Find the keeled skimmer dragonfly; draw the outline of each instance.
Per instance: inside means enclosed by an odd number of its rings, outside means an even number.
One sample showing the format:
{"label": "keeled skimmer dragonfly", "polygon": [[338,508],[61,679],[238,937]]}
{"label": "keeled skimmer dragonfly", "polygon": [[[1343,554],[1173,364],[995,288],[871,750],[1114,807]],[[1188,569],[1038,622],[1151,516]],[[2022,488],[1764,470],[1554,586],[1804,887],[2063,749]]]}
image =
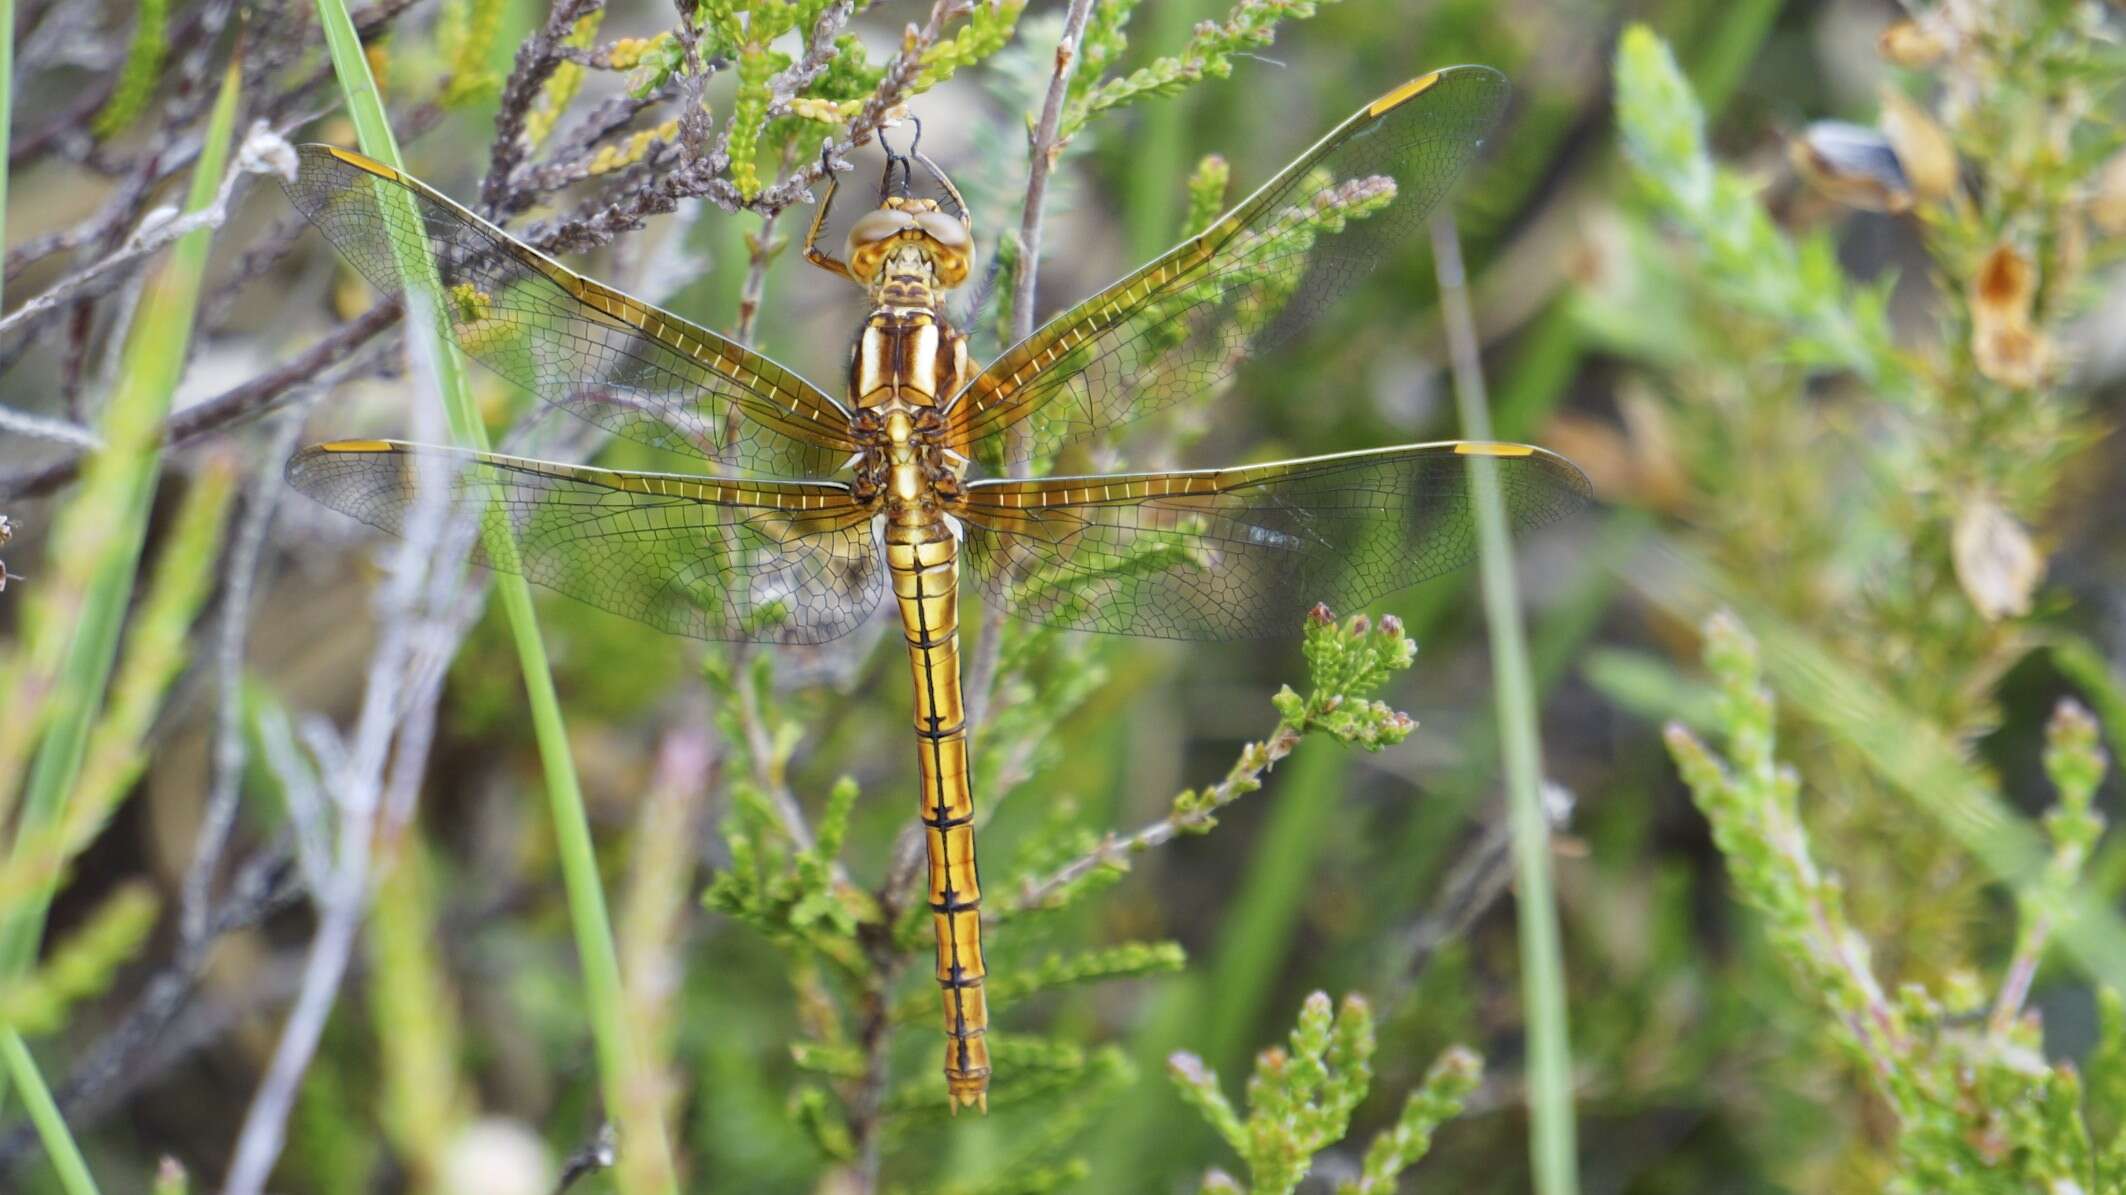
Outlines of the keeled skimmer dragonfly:
{"label": "keeled skimmer dragonfly", "polygon": [[[1227,468],[1113,475],[969,478],[970,465],[1020,466],[1220,385],[1245,361],[1311,321],[1424,222],[1499,118],[1508,88],[1497,71],[1468,65],[1422,75],[1369,103],[1214,223],[976,368],[940,300],[975,271],[971,220],[955,187],[917,148],[889,158],[879,206],[855,221],[839,258],[818,245],[839,180],[828,190],[804,244],[808,260],[859,285],[870,297],[841,398],[723,336],[569,271],[407,175],[331,146],[305,146],[290,198],[353,264],[385,291],[413,287],[443,333],[467,354],[544,400],[617,435],[726,471],[718,475],[616,470],[381,440],[325,442],[297,453],[287,474],[305,494],[385,530],[401,530],[429,458],[441,458],[452,504],[512,545],[481,558],[560,592],[672,633],[709,639],[818,643],[852,631],[892,587],[914,679],[914,712],[951,1108],[986,1103],[990,1069],[966,719],[961,693],[958,597],[962,566],[986,598],[1023,619],[1094,632],[1215,640],[1288,634],[1317,601],[1350,608],[1469,562],[1475,549],[1471,469],[1490,461],[1516,527],[1531,528],[1581,507],[1590,488],[1573,464],[1538,447],[1446,441]],[[911,196],[914,161],[939,184],[941,198]]]}

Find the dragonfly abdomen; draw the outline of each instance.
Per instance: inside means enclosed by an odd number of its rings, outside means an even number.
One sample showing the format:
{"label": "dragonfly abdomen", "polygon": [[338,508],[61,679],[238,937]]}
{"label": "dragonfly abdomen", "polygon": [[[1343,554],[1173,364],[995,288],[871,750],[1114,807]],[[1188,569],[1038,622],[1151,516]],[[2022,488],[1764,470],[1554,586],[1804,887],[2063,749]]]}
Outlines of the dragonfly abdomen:
{"label": "dragonfly abdomen", "polygon": [[976,861],[965,708],[961,693],[957,600],[957,540],[941,520],[921,523],[887,523],[886,554],[902,616],[914,683],[914,716],[921,782],[921,816],[929,861],[929,896],[937,942],[936,976],[941,988],[946,1043],[945,1074],[952,1107],[985,1106],[990,1069],[987,1042],[986,974],[980,940],[981,898]]}

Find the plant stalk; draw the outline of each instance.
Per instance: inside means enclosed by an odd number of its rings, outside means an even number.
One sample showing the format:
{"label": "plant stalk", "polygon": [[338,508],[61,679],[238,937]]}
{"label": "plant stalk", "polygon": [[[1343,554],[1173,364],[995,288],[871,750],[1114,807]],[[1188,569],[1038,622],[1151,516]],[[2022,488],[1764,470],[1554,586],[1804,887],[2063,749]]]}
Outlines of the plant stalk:
{"label": "plant stalk", "polygon": [[[1526,1082],[1531,1120],[1531,1159],[1537,1195],[1575,1195],[1577,1190],[1575,1125],[1564,968],[1550,866],[1550,822],[1544,812],[1538,719],[1513,567],[1511,537],[1495,470],[1488,457],[1471,456],[1471,482],[1479,538],[1481,582],[1492,654],[1502,756],[1510,813],[1528,1056]],[[1479,350],[1455,222],[1444,211],[1432,219],[1432,239],[1441,306],[1451,352],[1457,405],[1463,435],[1476,441],[1493,438]]]}
{"label": "plant stalk", "polygon": [[4,1059],[7,1074],[22,1091],[29,1116],[45,1147],[65,1195],[98,1195],[98,1189],[49,1089],[44,1082],[26,1045],[18,1033],[11,1031],[0,1037],[0,1059]]}
{"label": "plant stalk", "polygon": [[[42,658],[58,659],[59,665],[39,703],[50,702],[15,825],[10,857],[21,863],[24,853],[54,841],[49,831],[63,824],[115,662],[160,473],[161,455],[154,439],[183,373],[213,230],[201,227],[178,240],[166,262],[145,282],[137,320],[125,334],[123,367],[104,416],[106,449],[91,460],[81,489],[58,524],[60,543],[81,535],[79,550],[95,553],[76,608],[51,607],[33,621],[29,638],[65,635],[64,643],[42,651],[27,641],[17,664],[34,670]],[[202,211],[214,201],[230,150],[240,94],[240,60],[231,60],[211,115],[188,191],[186,211]],[[53,866],[51,879],[0,917],[0,980],[16,978],[33,966],[61,868]],[[0,1100],[8,1078],[37,1077],[33,1060],[18,1032],[0,1029],[0,1046],[11,1058],[0,1078]],[[81,1157],[69,1138],[51,1154],[65,1176],[67,1153]],[[0,94],[11,84],[11,48],[0,62]],[[0,18],[0,33],[12,34],[12,8]],[[0,788],[13,784],[12,769],[0,766]],[[53,1107],[51,1123],[64,1138],[66,1129]],[[9,710],[10,716],[33,718],[34,710]],[[0,179],[4,179],[5,150],[0,146]],[[40,1120],[48,1149],[54,1139]]]}
{"label": "plant stalk", "polygon": [[[621,1088],[634,1046],[624,1020],[619,963],[581,791],[527,581],[514,572],[497,571],[494,580],[519,658],[550,803],[574,937],[584,973],[586,996],[606,1107],[628,1107]],[[344,0],[317,0],[328,46],[364,152],[398,169],[402,161],[383,104]],[[455,444],[483,452],[490,444],[460,362],[427,319],[408,319],[408,335],[427,345],[424,357],[442,394]],[[636,1127],[641,1136],[621,1143],[623,1149],[647,1151],[656,1161],[650,1169],[663,1176],[662,1189],[677,1190],[670,1147],[663,1123]],[[433,271],[433,263],[412,263],[424,273]],[[420,296],[408,294],[410,307]]]}

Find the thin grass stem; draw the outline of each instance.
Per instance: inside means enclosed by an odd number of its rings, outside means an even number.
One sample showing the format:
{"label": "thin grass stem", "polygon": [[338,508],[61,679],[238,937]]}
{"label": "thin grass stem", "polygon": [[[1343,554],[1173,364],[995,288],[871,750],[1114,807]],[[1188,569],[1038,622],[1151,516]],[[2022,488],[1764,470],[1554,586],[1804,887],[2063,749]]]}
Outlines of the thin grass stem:
{"label": "thin grass stem", "polygon": [[98,1195],[98,1189],[53,1097],[21,1036],[11,1031],[0,1038],[0,1061],[4,1061],[6,1072],[23,1094],[28,1114],[46,1150],[63,1190],[69,1195]]}
{"label": "thin grass stem", "polygon": [[[606,1105],[615,1109],[630,1106],[620,1087],[634,1068],[628,1062],[633,1042],[624,1022],[619,965],[580,787],[528,584],[515,572],[497,571],[494,580],[519,658],[550,802],[573,931],[585,980],[586,995]],[[344,0],[317,0],[327,43],[364,152],[398,169],[402,165],[396,141]],[[442,394],[454,441],[461,447],[484,451],[490,446],[460,362],[425,319],[408,319],[409,335],[427,347],[421,352]],[[666,1131],[662,1122],[632,1126],[622,1148],[643,1151],[656,1161],[648,1168],[664,1176],[663,1190],[677,1189]],[[432,271],[432,264],[417,263],[416,278]]]}
{"label": "thin grass stem", "polygon": [[[1537,1195],[1573,1195],[1577,1190],[1575,1127],[1564,969],[1550,867],[1551,824],[1542,807],[1542,768],[1535,693],[1521,621],[1509,529],[1495,471],[1487,457],[1472,456],[1472,487],[1479,540],[1479,566],[1492,657],[1501,745],[1512,833],[1528,1054],[1526,1082],[1531,1121],[1531,1158]],[[1487,441],[1492,433],[1477,340],[1454,220],[1444,212],[1432,219],[1432,240],[1463,435]]]}
{"label": "thin grass stem", "polygon": [[[27,851],[56,848],[52,830],[63,825],[111,676],[162,466],[156,436],[183,373],[213,230],[202,227],[179,240],[161,269],[147,281],[135,323],[126,336],[121,372],[104,417],[106,449],[91,460],[80,491],[54,529],[56,550],[85,553],[78,606],[65,602],[66,585],[32,617],[17,664],[14,689],[48,693],[40,713],[7,699],[11,715],[43,726],[17,817],[9,863],[28,866]],[[214,201],[229,153],[237,114],[241,75],[239,58],[226,71],[188,191],[187,211],[201,211]],[[20,976],[34,963],[54,890],[64,869],[55,862],[35,891],[0,914],[0,979]],[[35,1080],[32,1098],[45,1088],[21,1035],[8,1028],[0,1036],[9,1064],[0,1076],[0,1100],[9,1081]],[[39,660],[56,661],[48,691],[41,684]],[[0,763],[0,791],[14,784],[13,768]],[[55,1136],[40,1122],[39,1131],[50,1149]],[[51,1155],[64,1174],[67,1163],[57,1149]],[[63,1143],[76,1162],[81,1157],[68,1138]],[[12,12],[0,23],[11,33]],[[0,93],[10,81],[0,71]]]}
{"label": "thin grass stem", "polygon": [[5,222],[10,144],[9,135],[12,118],[13,66],[13,47],[15,27],[14,0],[0,0],[0,246],[6,243]]}

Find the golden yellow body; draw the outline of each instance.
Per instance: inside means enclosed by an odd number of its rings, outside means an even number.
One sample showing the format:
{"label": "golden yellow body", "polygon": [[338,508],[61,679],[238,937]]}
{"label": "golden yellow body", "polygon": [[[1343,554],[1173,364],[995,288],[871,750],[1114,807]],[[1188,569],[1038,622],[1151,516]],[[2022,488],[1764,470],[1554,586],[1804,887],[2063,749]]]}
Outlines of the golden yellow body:
{"label": "golden yellow body", "polygon": [[988,1020],[981,938],[981,904],[959,646],[959,543],[945,512],[958,493],[962,462],[940,449],[941,406],[968,376],[965,337],[943,320],[938,294],[966,279],[973,256],[964,220],[948,216],[932,201],[891,196],[851,228],[846,262],[835,260],[814,247],[832,201],[832,192],[820,209],[807,242],[807,258],[866,287],[874,304],[852,352],[847,401],[862,423],[883,431],[884,451],[868,447],[857,465],[859,495],[883,492],[885,557],[909,652],[920,780],[919,812],[928,854],[928,896],[936,934],[936,978],[941,988],[946,1052],[944,1068],[951,1107],[985,1106],[991,1069],[986,1039]]}

